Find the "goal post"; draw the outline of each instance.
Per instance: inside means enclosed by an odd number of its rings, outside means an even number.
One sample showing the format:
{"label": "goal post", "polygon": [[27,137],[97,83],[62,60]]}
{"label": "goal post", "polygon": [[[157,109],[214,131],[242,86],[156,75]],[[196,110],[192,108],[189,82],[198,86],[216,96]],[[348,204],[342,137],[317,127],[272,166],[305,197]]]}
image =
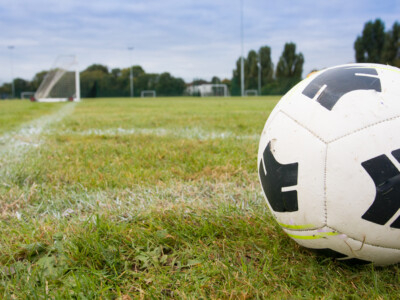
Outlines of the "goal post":
{"label": "goal post", "polygon": [[22,99],[32,99],[30,98],[34,97],[35,92],[31,92],[25,91],[23,92],[21,92],[20,97]]}
{"label": "goal post", "polygon": [[228,92],[227,85],[225,84],[211,84],[211,87],[213,92],[212,96],[221,96],[226,97],[228,96]]}
{"label": "goal post", "polygon": [[141,92],[141,98],[150,97],[154,97],[155,99],[156,95],[156,91],[154,90],[144,90],[142,91]]}
{"label": "goal post", "polygon": [[80,101],[80,78],[76,56],[72,55],[59,55],[56,59],[50,70],[46,75],[35,93],[34,98],[36,102],[53,102],[76,101]]}
{"label": "goal post", "polygon": [[228,95],[228,89],[226,84],[211,84],[205,83],[207,84],[196,85],[192,85],[187,88],[187,93],[190,95],[194,96],[207,97],[218,96],[227,97]]}
{"label": "goal post", "polygon": [[250,90],[245,90],[245,96],[258,96],[258,91],[254,89],[248,89]]}

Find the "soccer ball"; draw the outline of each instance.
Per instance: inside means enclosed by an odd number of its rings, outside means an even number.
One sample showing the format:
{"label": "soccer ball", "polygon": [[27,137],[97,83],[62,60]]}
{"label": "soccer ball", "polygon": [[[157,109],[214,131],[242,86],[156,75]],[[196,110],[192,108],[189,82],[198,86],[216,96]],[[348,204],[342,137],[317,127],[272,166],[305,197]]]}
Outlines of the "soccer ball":
{"label": "soccer ball", "polygon": [[377,265],[385,265],[400,262],[400,69],[378,64],[349,64],[330,68],[314,73],[290,90],[280,101],[269,116],[262,133],[258,153],[258,174],[267,203],[273,215],[285,232],[300,245],[326,253],[338,259],[356,262],[372,262]]}

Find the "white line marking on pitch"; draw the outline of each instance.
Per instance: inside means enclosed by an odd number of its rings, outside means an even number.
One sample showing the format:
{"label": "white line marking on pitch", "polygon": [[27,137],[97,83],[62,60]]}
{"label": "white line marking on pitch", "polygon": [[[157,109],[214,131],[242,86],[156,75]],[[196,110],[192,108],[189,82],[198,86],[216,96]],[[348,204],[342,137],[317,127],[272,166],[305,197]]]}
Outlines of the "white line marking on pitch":
{"label": "white line marking on pitch", "polygon": [[261,136],[257,135],[238,135],[232,132],[210,132],[197,127],[193,128],[175,129],[174,128],[168,129],[158,127],[160,128],[120,128],[98,129],[90,129],[83,131],[72,131],[68,130],[56,132],[61,135],[64,135],[62,134],[88,136],[93,135],[98,136],[102,135],[111,136],[117,136],[139,134],[147,134],[159,136],[170,136],[191,139],[207,140],[222,139],[252,139],[257,140]]}
{"label": "white line marking on pitch", "polygon": [[19,130],[13,131],[6,133],[0,137],[0,179],[6,172],[7,166],[24,158],[24,156],[30,149],[39,147],[41,143],[41,135],[44,131],[47,128],[52,124],[58,122],[73,111],[76,103],[68,103],[56,112],[49,115],[43,116],[28,123],[22,125]]}

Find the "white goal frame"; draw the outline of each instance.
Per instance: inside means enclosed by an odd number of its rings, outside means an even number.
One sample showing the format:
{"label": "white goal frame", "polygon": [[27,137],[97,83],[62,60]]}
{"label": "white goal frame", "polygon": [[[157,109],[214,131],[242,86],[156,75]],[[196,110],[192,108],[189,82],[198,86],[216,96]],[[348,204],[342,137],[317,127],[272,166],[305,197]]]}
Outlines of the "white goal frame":
{"label": "white goal frame", "polygon": [[[25,91],[27,92],[21,92],[20,97],[22,100],[25,99],[32,99],[30,98],[34,97],[35,92],[31,92]],[[30,96],[29,98],[25,98],[25,96]]]}
{"label": "white goal frame", "polygon": [[[40,85],[34,96],[35,101],[40,102],[59,102],[74,101],[78,102],[81,100],[80,95],[80,77],[78,67],[78,63],[75,55],[59,55],[56,59],[51,69],[46,75]],[[52,96],[52,91],[58,83],[60,84],[62,79],[64,79],[68,74],[66,73],[72,73],[74,77],[73,87],[69,87],[74,89],[56,97]]]}
{"label": "white goal frame", "polygon": [[[194,96],[207,97],[216,97],[220,96],[225,97],[229,96],[228,93],[228,89],[226,84],[214,84],[204,83],[206,84],[196,85],[192,85],[187,88],[186,92],[190,95]],[[217,93],[216,95],[215,90],[219,88],[222,88],[222,92],[221,94]]]}
{"label": "white goal frame", "polygon": [[141,92],[141,98],[145,98],[147,94],[148,95],[152,95],[149,97],[154,97],[155,99],[156,95],[156,91],[154,90],[144,90],[142,91]]}
{"label": "white goal frame", "polygon": [[[223,95],[220,96],[227,97],[228,96],[228,92],[227,85],[225,84],[211,84],[211,88],[213,89],[214,88],[222,88],[223,90]],[[214,96],[218,96],[220,95],[212,95]]]}
{"label": "white goal frame", "polygon": [[250,90],[245,90],[245,96],[258,96],[258,91],[255,89],[248,89]]}

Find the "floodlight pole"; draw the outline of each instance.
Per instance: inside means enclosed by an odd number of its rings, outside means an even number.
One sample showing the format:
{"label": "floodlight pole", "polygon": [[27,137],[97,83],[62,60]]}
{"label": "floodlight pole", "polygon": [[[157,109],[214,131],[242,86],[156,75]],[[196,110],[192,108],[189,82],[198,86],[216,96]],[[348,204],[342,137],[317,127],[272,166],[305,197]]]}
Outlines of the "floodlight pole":
{"label": "floodlight pole", "polygon": [[12,45],[8,46],[8,49],[10,49],[10,59],[11,69],[11,73],[12,83],[11,81],[12,87],[12,97],[14,100],[15,96],[15,89],[14,82],[13,65],[13,57],[12,52],[14,51],[12,51],[15,47]]}
{"label": "floodlight pole", "polygon": [[241,0],[240,3],[240,14],[241,36],[241,95],[243,98],[245,89],[244,84],[244,54],[243,35],[243,0]]}
{"label": "floodlight pole", "polygon": [[75,70],[75,97],[77,102],[81,101],[80,83],[80,75],[78,61],[76,56],[74,56]]}
{"label": "floodlight pole", "polygon": [[134,96],[134,92],[133,77],[133,73],[132,58],[132,54],[134,47],[128,47],[128,49],[130,52],[130,65],[131,63],[130,70],[130,95],[132,99]]}
{"label": "floodlight pole", "polygon": [[258,94],[260,97],[261,93],[261,68],[262,70],[261,61],[261,49],[259,50],[258,61],[259,59],[258,64]]}

